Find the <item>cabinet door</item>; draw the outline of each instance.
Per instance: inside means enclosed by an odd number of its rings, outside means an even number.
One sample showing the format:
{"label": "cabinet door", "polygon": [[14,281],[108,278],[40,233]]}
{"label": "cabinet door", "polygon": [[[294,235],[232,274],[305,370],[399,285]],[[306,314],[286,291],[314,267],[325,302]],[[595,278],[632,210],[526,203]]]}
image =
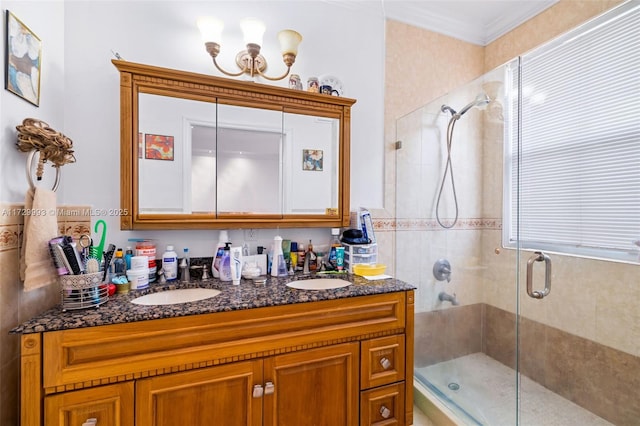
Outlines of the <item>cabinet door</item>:
{"label": "cabinet door", "polygon": [[359,366],[359,343],[348,343],[271,357],[265,360],[264,383],[273,382],[273,393],[266,392],[269,387],[265,386],[264,406],[265,426],[298,426],[302,425],[325,426],[352,426],[358,424]]}
{"label": "cabinet door", "polygon": [[230,426],[260,426],[262,422],[262,398],[252,398],[253,385],[262,384],[262,360],[256,360],[211,367],[138,380],[136,384],[136,426],[174,426],[178,425],[199,426],[221,425]]}
{"label": "cabinet door", "polygon": [[61,393],[45,397],[45,426],[80,426],[91,418],[97,419],[96,426],[134,426],[134,390],[133,381],[117,384]]}

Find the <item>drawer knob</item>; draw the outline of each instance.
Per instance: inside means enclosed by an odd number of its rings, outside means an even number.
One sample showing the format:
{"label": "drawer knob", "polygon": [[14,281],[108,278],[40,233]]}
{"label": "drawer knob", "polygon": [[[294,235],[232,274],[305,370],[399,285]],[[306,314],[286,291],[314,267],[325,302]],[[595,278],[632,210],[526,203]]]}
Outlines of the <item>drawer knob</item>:
{"label": "drawer knob", "polygon": [[379,411],[381,416],[385,419],[389,418],[391,414],[391,411],[383,405],[380,409]]}
{"label": "drawer knob", "polygon": [[386,357],[382,357],[379,362],[384,370],[385,370],[389,369],[392,365],[390,361]]}

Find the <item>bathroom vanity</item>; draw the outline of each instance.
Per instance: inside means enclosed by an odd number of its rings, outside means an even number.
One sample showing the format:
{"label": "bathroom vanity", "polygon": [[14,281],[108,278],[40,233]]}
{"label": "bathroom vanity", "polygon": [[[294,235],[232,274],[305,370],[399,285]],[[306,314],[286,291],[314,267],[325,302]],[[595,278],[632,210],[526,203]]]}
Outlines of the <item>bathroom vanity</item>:
{"label": "bathroom vanity", "polygon": [[[14,332],[21,333],[21,413],[23,426],[81,426],[88,418],[96,418],[98,426],[157,425],[327,425],[403,425],[412,423],[412,402],[414,287],[396,279],[369,281],[357,276],[347,276],[350,286],[326,290],[298,290],[286,286],[287,279],[270,278],[263,286],[244,279],[239,287],[213,280],[177,285],[156,284],[149,289],[116,296],[97,309],[62,312],[59,308],[48,311],[16,328]],[[165,291],[178,286],[220,289],[220,295],[200,301],[169,305],[143,306],[130,303],[133,298],[150,292]]]}

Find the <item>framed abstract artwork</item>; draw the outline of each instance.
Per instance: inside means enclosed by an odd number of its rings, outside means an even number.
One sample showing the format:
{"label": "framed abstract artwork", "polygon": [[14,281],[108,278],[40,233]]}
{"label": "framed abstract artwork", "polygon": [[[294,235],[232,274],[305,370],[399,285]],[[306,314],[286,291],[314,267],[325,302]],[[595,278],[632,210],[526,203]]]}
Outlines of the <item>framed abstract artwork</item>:
{"label": "framed abstract artwork", "polygon": [[174,137],[170,136],[150,134],[145,134],[145,159],[173,161],[174,159]]}
{"label": "framed abstract artwork", "polygon": [[303,158],[302,169],[306,171],[323,171],[323,151],[315,149],[303,149]]}
{"label": "framed abstract artwork", "polygon": [[40,87],[42,55],[42,42],[27,26],[7,9],[6,13],[5,80],[5,89],[39,107],[40,97]]}

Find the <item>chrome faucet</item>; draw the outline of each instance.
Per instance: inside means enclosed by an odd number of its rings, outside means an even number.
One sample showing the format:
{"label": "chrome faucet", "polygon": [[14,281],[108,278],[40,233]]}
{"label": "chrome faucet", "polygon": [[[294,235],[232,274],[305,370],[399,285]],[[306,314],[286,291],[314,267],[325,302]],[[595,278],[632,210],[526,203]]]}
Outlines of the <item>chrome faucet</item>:
{"label": "chrome faucet", "polygon": [[441,302],[447,301],[450,302],[454,306],[460,305],[456,297],[456,294],[451,295],[443,291],[439,293],[438,298]]}

